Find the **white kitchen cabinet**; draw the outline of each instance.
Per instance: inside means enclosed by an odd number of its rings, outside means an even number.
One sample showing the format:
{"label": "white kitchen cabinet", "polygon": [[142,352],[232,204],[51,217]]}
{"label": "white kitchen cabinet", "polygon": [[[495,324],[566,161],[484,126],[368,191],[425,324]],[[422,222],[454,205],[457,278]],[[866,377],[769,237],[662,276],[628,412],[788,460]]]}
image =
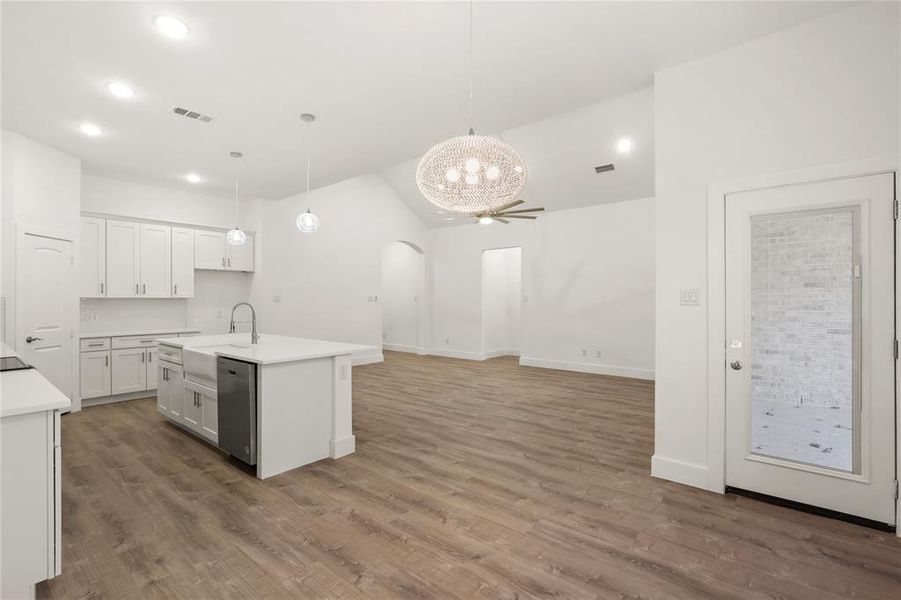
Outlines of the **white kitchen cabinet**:
{"label": "white kitchen cabinet", "polygon": [[183,396],[183,373],[182,366],[162,359],[158,364],[158,384],[157,388],[158,410],[163,414],[179,420],[183,412],[184,401]]}
{"label": "white kitchen cabinet", "polygon": [[247,234],[245,244],[241,245],[228,245],[227,250],[227,267],[229,270],[249,272],[254,271],[254,238],[253,234]]}
{"label": "white kitchen cabinet", "polygon": [[81,224],[79,264],[79,292],[81,297],[86,298],[106,297],[106,220],[92,217],[81,217]]}
{"label": "white kitchen cabinet", "polygon": [[140,248],[141,238],[141,224],[133,222],[106,220],[106,296],[110,298],[132,298],[140,296],[140,280],[141,258]]}
{"label": "white kitchen cabinet", "polygon": [[109,396],[111,392],[111,382],[110,351],[90,351],[81,353],[80,360],[80,398],[87,399],[105,396]]}
{"label": "white kitchen cabinet", "polygon": [[183,424],[198,434],[214,443],[218,443],[218,400],[216,390],[189,380],[184,380],[183,385],[184,392],[183,397],[185,402]]}
{"label": "white kitchen cabinet", "polygon": [[146,389],[151,390],[158,388],[158,353],[155,345],[145,350],[146,356]]}
{"label": "white kitchen cabinet", "polygon": [[227,266],[226,233],[221,231],[199,230],[195,230],[195,244],[194,265],[196,269],[219,270],[226,270]]}
{"label": "white kitchen cabinet", "polygon": [[111,394],[120,394],[147,390],[146,354],[144,348],[111,350],[112,371],[111,376]]}
{"label": "white kitchen cabinet", "polygon": [[195,243],[195,230],[187,228],[173,227],[171,235],[171,248],[172,298],[189,298],[194,296]]}
{"label": "white kitchen cabinet", "polygon": [[168,298],[172,296],[171,277],[171,227],[161,225],[142,223],[140,227],[140,296],[146,298]]}
{"label": "white kitchen cabinet", "polygon": [[201,434],[215,443],[218,443],[218,397],[216,391],[208,388],[201,391],[199,396],[201,407]]}
{"label": "white kitchen cabinet", "polygon": [[185,381],[183,387],[183,400],[184,404],[183,417],[183,423],[191,429],[198,433],[202,432],[201,431],[202,411],[199,399],[200,394],[191,382]]}

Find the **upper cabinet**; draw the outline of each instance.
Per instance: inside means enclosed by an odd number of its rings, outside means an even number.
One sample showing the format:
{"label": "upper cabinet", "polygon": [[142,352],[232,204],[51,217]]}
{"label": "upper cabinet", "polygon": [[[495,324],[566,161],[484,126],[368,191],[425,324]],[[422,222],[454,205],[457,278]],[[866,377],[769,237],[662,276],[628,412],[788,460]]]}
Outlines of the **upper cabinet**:
{"label": "upper cabinet", "polygon": [[167,298],[172,296],[171,271],[171,227],[167,226],[151,224],[141,224],[140,269],[141,297],[150,298]]}
{"label": "upper cabinet", "polygon": [[227,268],[231,270],[247,272],[254,272],[254,234],[247,234],[245,244],[241,245],[227,245]]}
{"label": "upper cabinet", "polygon": [[226,243],[226,232],[120,220],[111,220],[86,216],[81,218],[81,231],[79,265],[79,285],[81,298],[189,298],[194,296],[194,269],[254,272],[254,236],[248,233],[245,245],[235,247]]}
{"label": "upper cabinet", "polygon": [[141,257],[140,253],[141,237],[141,224],[134,222],[107,220],[106,225],[106,251],[107,297],[114,298],[129,298],[140,297],[140,279]]}
{"label": "upper cabinet", "polygon": [[226,244],[226,233],[221,231],[199,230],[195,230],[195,244],[194,267],[197,269],[220,270],[225,270],[227,267]]}
{"label": "upper cabinet", "polygon": [[254,272],[254,236],[248,233],[245,244],[238,246],[228,245],[225,232],[206,230],[195,230],[195,260],[194,265],[196,269],[215,270],[226,270],[250,272]]}
{"label": "upper cabinet", "polygon": [[195,231],[189,228],[173,227],[171,240],[172,288],[172,298],[188,298],[194,296],[195,240]]}
{"label": "upper cabinet", "polygon": [[106,220],[92,217],[82,217],[81,223],[79,266],[79,288],[81,297],[87,298],[106,297]]}

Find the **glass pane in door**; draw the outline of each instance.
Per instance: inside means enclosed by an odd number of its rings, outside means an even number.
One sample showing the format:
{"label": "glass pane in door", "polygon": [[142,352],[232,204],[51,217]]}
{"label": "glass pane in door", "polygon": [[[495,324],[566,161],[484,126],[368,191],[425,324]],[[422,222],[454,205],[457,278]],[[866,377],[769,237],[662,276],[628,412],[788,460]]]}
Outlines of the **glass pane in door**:
{"label": "glass pane in door", "polygon": [[858,262],[857,208],[837,208],[751,216],[750,228],[750,283],[751,371],[750,375],[751,413],[751,453],[849,472],[859,472],[857,321],[859,299],[855,267]]}

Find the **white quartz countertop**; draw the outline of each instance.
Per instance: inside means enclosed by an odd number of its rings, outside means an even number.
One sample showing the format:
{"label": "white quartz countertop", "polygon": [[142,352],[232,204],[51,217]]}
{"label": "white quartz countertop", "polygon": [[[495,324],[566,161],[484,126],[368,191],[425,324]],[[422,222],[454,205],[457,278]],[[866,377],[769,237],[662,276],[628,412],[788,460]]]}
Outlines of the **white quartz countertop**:
{"label": "white quartz countertop", "polygon": [[250,334],[246,333],[233,334],[159,339],[160,343],[182,348],[183,350],[201,352],[263,365],[308,360],[333,356],[347,355],[372,350],[371,346],[313,339],[261,334],[259,344],[250,344]]}
{"label": "white quartz countertop", "polygon": [[194,328],[156,328],[152,329],[118,330],[109,331],[89,332],[81,332],[79,337],[81,339],[111,337],[140,336],[159,336],[175,334],[198,333],[202,330]]}
{"label": "white quartz countertop", "polygon": [[[71,401],[35,369],[0,372],[0,417],[6,417],[58,409],[63,410],[71,408]],[[0,344],[0,356],[18,356],[13,350],[4,344]]]}

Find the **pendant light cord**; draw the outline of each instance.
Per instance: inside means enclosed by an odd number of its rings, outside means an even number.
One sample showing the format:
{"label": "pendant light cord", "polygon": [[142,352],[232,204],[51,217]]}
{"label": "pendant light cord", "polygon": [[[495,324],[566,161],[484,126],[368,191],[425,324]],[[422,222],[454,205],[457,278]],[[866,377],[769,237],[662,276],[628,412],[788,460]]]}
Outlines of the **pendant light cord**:
{"label": "pendant light cord", "polygon": [[310,176],[311,154],[311,124],[307,121],[307,146],[306,169],[306,196],[307,204],[309,205],[310,200],[309,196],[310,192]]}
{"label": "pendant light cord", "polygon": [[236,156],[235,169],[235,183],[234,187],[235,191],[235,229],[238,229],[238,176],[238,163]]}
{"label": "pendant light cord", "polygon": [[473,0],[469,0],[469,99],[470,125],[469,134],[474,135],[474,61],[473,38]]}

